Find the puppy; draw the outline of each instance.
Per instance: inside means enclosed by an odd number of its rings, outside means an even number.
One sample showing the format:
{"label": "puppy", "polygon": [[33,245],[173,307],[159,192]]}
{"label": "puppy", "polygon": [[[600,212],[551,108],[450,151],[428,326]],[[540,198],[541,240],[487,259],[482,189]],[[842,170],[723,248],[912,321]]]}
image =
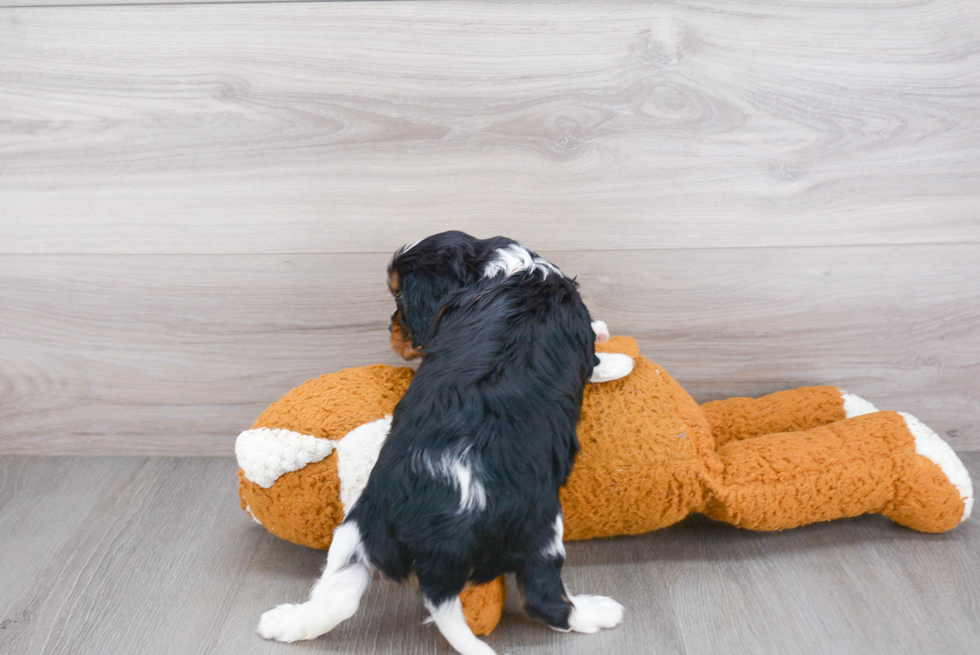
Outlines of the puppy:
{"label": "puppy", "polygon": [[480,240],[459,232],[445,232],[397,251],[389,267],[389,285],[397,306],[391,322],[392,346],[403,358],[423,358],[407,392],[394,410],[391,429],[364,490],[334,535],[323,574],[305,604],[280,606],[263,614],[258,631],[263,637],[287,641],[317,638],[354,613],[375,569],[396,582],[415,577],[432,620],[453,648],[464,655],[491,655],[495,651],[473,634],[464,620],[459,594],[468,583],[483,584],[505,573],[515,573],[526,613],[557,630],[592,633],[621,623],[623,608],[613,600],[597,596],[568,596],[560,577],[565,554],[559,489],[567,479],[579,447],[576,435],[584,388],[599,361],[594,352],[595,333],[608,336],[603,323],[593,325],[572,279],[519,243],[502,237]]}

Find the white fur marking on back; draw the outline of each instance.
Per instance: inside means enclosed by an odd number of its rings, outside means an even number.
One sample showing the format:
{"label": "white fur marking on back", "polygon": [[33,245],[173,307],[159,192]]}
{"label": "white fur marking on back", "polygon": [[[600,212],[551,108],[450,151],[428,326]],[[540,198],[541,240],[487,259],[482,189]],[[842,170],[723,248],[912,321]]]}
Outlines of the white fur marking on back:
{"label": "white fur marking on back", "polygon": [[899,412],[914,438],[916,453],[930,460],[939,466],[951,484],[956,488],[964,502],[964,510],[961,522],[971,515],[973,503],[973,493],[972,482],[968,472],[962,462],[949,445],[931,429],[911,414]]}
{"label": "white fur marking on back", "polygon": [[838,389],[841,395],[846,418],[850,418],[880,411],[872,403],[857,395],[846,391],[842,389]]}
{"label": "white fur marking on back", "polygon": [[405,246],[401,249],[400,254],[403,254],[409,251],[419,244],[425,238],[421,239],[420,239],[409,245]]}
{"label": "white fur marking on back", "polygon": [[456,483],[460,491],[460,511],[467,511],[475,509],[484,510],[486,506],[486,492],[484,487],[481,482],[474,477],[471,469],[467,463],[458,461],[453,463],[453,472],[456,478]]}
{"label": "white fur marking on back", "polygon": [[357,427],[337,442],[338,458],[338,475],[340,479],[340,494],[345,516],[349,513],[354,504],[361,495],[379,455],[382,446],[390,431],[392,416],[386,417]]}
{"label": "white fur marking on back", "polygon": [[590,380],[594,383],[608,382],[622,378],[628,375],[634,369],[634,360],[627,355],[620,353],[595,353],[601,363],[594,367]]}
{"label": "white fur marking on back", "polygon": [[320,461],[331,454],[336,446],[336,442],[284,429],[259,428],[243,431],[236,440],[235,451],[238,464],[247,479],[265,488],[271,487],[280,476],[288,472],[298,470],[311,463]]}
{"label": "white fur marking on back", "polygon": [[486,509],[487,500],[485,487],[477,477],[474,472],[475,467],[471,461],[470,451],[468,447],[458,452],[447,451],[442,453],[438,460],[433,460],[429,454],[423,451],[416,454],[414,462],[417,472],[420,468],[432,476],[444,479],[452,484],[460,492],[460,499],[459,512]]}
{"label": "white fur marking on back", "polygon": [[541,272],[545,279],[551,271],[561,277],[562,273],[559,269],[546,260],[540,257],[533,257],[529,251],[522,245],[515,243],[502,248],[497,249],[495,257],[488,262],[484,270],[484,278],[491,278],[502,272],[506,277],[523,272]]}
{"label": "white fur marking on back", "polygon": [[555,525],[554,529],[555,533],[553,542],[544,550],[543,554],[549,557],[556,558],[558,557],[565,558],[566,552],[563,542],[563,517],[559,513],[555,520]]}

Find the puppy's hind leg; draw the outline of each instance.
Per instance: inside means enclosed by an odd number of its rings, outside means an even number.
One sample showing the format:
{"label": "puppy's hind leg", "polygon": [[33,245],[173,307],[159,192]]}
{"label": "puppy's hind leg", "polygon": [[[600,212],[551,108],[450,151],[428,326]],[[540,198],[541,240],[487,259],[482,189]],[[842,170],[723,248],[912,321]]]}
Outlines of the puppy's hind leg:
{"label": "puppy's hind leg", "polygon": [[432,599],[423,592],[425,606],[430,611],[432,620],[436,625],[443,636],[456,651],[462,655],[495,655],[494,649],[476,637],[467,624],[463,612],[461,602],[458,595],[438,601]]}
{"label": "puppy's hind leg", "polygon": [[431,615],[431,622],[434,622],[443,636],[456,651],[462,655],[495,655],[495,651],[488,645],[476,637],[466,622],[459,596],[467,581],[469,564],[444,553],[430,554],[418,557],[415,570],[425,605]]}
{"label": "puppy's hind leg", "polygon": [[529,617],[543,622],[556,630],[564,632],[572,631],[584,633],[592,633],[615,627],[622,622],[624,608],[612,598],[592,595],[568,596],[560,578],[560,568],[552,564],[539,563],[528,567],[518,574],[518,583],[521,589],[524,608]]}
{"label": "puppy's hind leg", "polygon": [[562,541],[563,533],[563,521],[560,515],[556,518],[552,540],[543,550],[528,557],[522,567],[517,572],[517,580],[521,593],[523,606],[529,617],[543,622],[558,631],[572,631],[586,633],[593,633],[620,625],[623,617],[623,607],[613,599],[601,596],[587,595],[569,596],[561,580],[561,570],[564,561],[565,551]]}
{"label": "puppy's hind leg", "polygon": [[345,522],[335,531],[323,574],[314,587],[307,602],[300,604],[284,604],[264,613],[259,623],[258,632],[263,638],[287,642],[314,639],[331,630],[356,612],[361,598],[370,583],[372,570],[366,560],[357,523]]}

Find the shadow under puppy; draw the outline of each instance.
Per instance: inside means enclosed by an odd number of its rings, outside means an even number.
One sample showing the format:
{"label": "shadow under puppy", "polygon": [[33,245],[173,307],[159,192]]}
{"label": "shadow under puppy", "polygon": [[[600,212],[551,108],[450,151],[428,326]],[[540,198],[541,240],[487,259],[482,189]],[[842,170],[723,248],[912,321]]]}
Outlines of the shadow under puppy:
{"label": "shadow under puppy", "polygon": [[415,577],[432,620],[453,648],[464,655],[490,655],[494,650],[476,637],[465,623],[459,594],[468,583],[483,584],[505,573],[515,573],[526,613],[557,630],[591,633],[620,624],[624,608],[605,596],[568,596],[560,576],[565,554],[559,488],[566,482],[579,447],[576,435],[585,383],[608,375],[594,352],[594,339],[609,336],[603,322],[592,322],[574,283],[556,267],[515,241],[501,237],[480,240],[460,232],[444,232],[396,251],[389,268],[389,285],[397,306],[391,322],[392,346],[403,358],[423,358],[408,390],[393,412],[391,428],[364,490],[333,537],[324,573],[305,604],[280,606],[263,614],[258,630],[262,637],[287,641],[316,638],[354,614],[376,568],[396,582]]}

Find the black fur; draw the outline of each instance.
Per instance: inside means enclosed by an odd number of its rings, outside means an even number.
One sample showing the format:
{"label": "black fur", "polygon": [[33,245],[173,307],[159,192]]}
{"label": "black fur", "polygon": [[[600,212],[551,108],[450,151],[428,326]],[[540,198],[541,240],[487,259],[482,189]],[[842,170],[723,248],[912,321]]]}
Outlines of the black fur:
{"label": "black fur", "polygon": [[514,244],[513,240],[501,237],[480,240],[458,231],[449,231],[428,237],[409,249],[403,248],[396,252],[388,268],[389,277],[393,272],[398,274],[400,282],[400,293],[396,295],[396,311],[412,338],[413,347],[421,349],[437,325],[436,319],[440,310],[453,293],[480,280],[486,265],[493,257],[498,249]]}
{"label": "black fur", "polygon": [[[390,578],[401,581],[416,573],[423,595],[435,606],[455,597],[468,582],[483,583],[509,572],[517,573],[529,615],[561,629],[567,629],[570,606],[559,577],[563,556],[547,552],[555,539],[555,521],[561,510],[557,491],[568,479],[578,447],[576,432],[584,389],[596,361],[590,316],[577,291],[575,281],[551,271],[545,276],[535,269],[508,276],[483,277],[483,270],[499,249],[516,242],[501,237],[479,240],[460,232],[446,232],[395,254],[389,270],[397,272],[399,283],[398,310],[415,346],[425,355],[409,388],[394,410],[391,430],[363,493],[347,519],[358,525],[370,563]],[[448,480],[427,470],[423,461],[439,462],[444,454],[457,455],[464,452],[485,492],[485,508],[460,512],[460,490]]]}

